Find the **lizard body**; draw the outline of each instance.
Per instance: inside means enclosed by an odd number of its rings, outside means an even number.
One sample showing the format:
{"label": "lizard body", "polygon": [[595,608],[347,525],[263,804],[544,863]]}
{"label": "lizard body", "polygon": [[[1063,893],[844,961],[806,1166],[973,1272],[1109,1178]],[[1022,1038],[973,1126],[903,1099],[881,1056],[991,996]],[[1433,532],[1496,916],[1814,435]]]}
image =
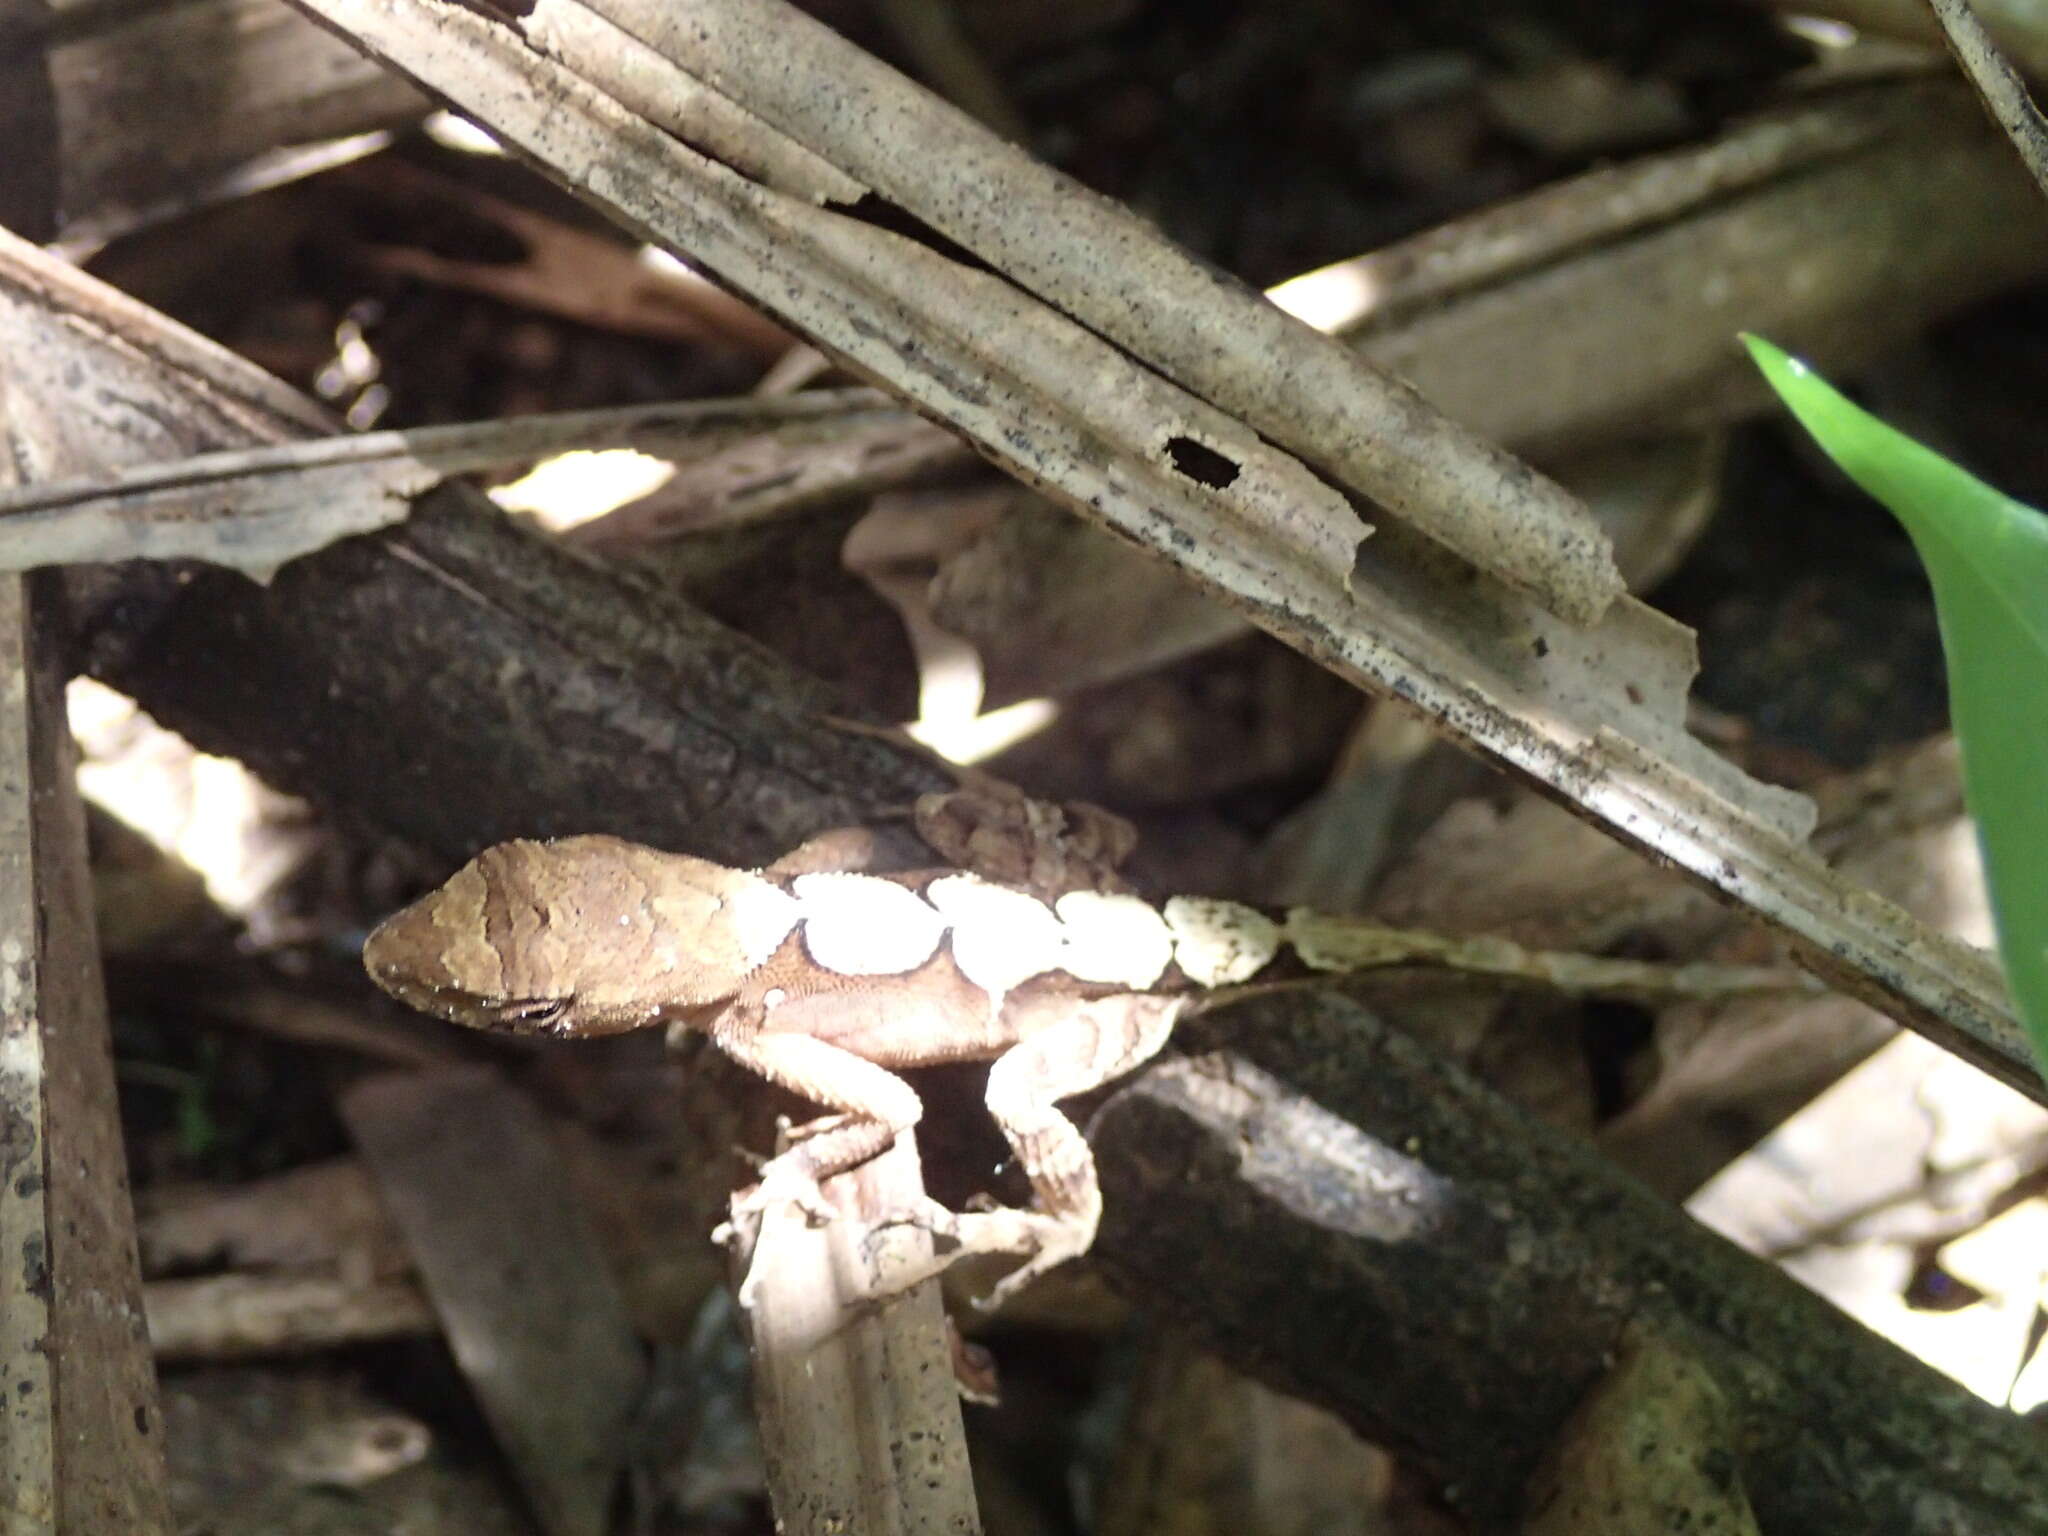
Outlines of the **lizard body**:
{"label": "lizard body", "polygon": [[829,1213],[818,1182],[872,1158],[920,1120],[922,1103],[895,1069],[992,1058],[985,1102],[1034,1189],[1035,1209],[950,1212],[934,1203],[904,1216],[969,1251],[1026,1253],[1028,1261],[991,1292],[990,1305],[1092,1243],[1102,1203],[1088,1143],[1056,1104],[1137,1066],[1160,1049],[1193,991],[1252,980],[1287,946],[1309,970],[1346,971],[1415,959],[1582,990],[1637,996],[1709,996],[1813,987],[1813,979],[1763,967],[1677,966],[1532,952],[1495,937],[1452,939],[1295,909],[1281,922],[1237,903],[1175,896],[1156,909],[1133,896],[1076,890],[1051,901],[950,868],[888,875],[865,872],[875,845],[864,833],[826,833],[763,870],[744,871],[599,835],[496,845],[369,935],[363,961],[379,986],[417,1009],[472,1028],[563,1037],[597,1036],[657,1025],[703,1032],[743,1066],[831,1111],[767,1165],[743,1212],[789,1200],[821,1220]]}
{"label": "lizard body", "polygon": [[576,1038],[654,1026],[702,1030],[742,1064],[836,1113],[766,1167],[752,1205],[786,1198],[819,1213],[818,1181],[876,1155],[921,1116],[917,1095],[892,1069],[993,1057],[986,1101],[1035,1190],[1037,1210],[914,1213],[968,1250],[1030,1253],[991,1301],[1089,1246],[1101,1211],[1092,1155],[1056,1102],[1138,1065],[1162,1046],[1190,989],[1245,981],[1273,961],[1285,936],[1281,924],[1237,903],[1178,897],[1156,909],[1134,896],[1077,891],[1051,902],[953,869],[882,875],[825,866],[812,843],[764,871],[742,871],[600,835],[498,844],[375,930],[364,947],[365,968],[383,989],[419,1010],[472,1028]]}

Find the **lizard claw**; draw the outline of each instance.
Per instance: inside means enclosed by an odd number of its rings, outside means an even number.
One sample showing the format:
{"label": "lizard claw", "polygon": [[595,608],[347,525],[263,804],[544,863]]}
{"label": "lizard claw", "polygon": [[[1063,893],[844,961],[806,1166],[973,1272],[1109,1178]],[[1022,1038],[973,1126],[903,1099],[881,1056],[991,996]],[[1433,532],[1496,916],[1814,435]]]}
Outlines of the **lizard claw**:
{"label": "lizard claw", "polygon": [[[853,1118],[842,1114],[826,1114],[800,1123],[792,1122],[788,1116],[778,1116],[776,1120],[777,1141],[787,1149],[809,1139],[842,1128]],[[763,1173],[776,1161],[776,1157],[763,1154],[745,1146],[735,1144],[729,1150],[758,1175]]]}
{"label": "lizard claw", "polygon": [[837,1213],[823,1194],[817,1178],[801,1160],[785,1154],[769,1160],[762,1168],[759,1182],[752,1191],[735,1201],[733,1207],[734,1217],[760,1217],[772,1208],[782,1205],[794,1205],[811,1225],[821,1225],[834,1219]]}
{"label": "lizard claw", "polygon": [[924,1231],[948,1244],[946,1251],[908,1260],[907,1267],[899,1264],[888,1278],[876,1284],[870,1291],[869,1301],[876,1304],[890,1302],[942,1274],[962,1253],[954,1242],[959,1217],[939,1202],[926,1198],[914,1205],[898,1208],[877,1218],[870,1227],[864,1241],[865,1254],[871,1265],[878,1261],[880,1240],[897,1228],[910,1227]]}
{"label": "lizard claw", "polygon": [[1001,1279],[974,1303],[978,1311],[993,1311],[1041,1275],[1087,1252],[1093,1241],[1097,1222],[1086,1215],[1063,1215],[991,1205],[987,1205],[955,1219],[960,1249],[949,1258],[972,1252],[1026,1254],[1026,1261]]}
{"label": "lizard claw", "polygon": [[781,1140],[791,1146],[842,1128],[854,1122],[854,1116],[841,1113],[818,1116],[804,1122],[793,1124],[785,1117],[778,1118],[778,1133]]}
{"label": "lizard claw", "polygon": [[870,1303],[880,1305],[910,1293],[928,1280],[936,1280],[964,1256],[979,1250],[961,1246],[961,1223],[968,1220],[929,1197],[886,1213],[869,1228],[865,1246],[869,1264],[877,1260],[877,1248],[883,1237],[898,1227],[914,1227],[939,1240],[943,1250],[894,1264],[892,1273],[868,1292]]}
{"label": "lizard claw", "polygon": [[977,1209],[959,1215],[934,1202],[892,1213],[878,1222],[870,1239],[891,1226],[912,1225],[952,1241],[947,1249],[895,1275],[874,1292],[873,1300],[888,1300],[938,1276],[969,1254],[1010,1253],[1027,1255],[1026,1262],[997,1282],[975,1305],[979,1311],[993,1311],[1039,1276],[1085,1253],[1093,1242],[1095,1222],[1085,1216],[1061,1216],[994,1205],[984,1200],[975,1202]]}
{"label": "lizard claw", "polygon": [[877,1218],[873,1223],[869,1239],[871,1243],[883,1233],[894,1228],[908,1226],[928,1232],[937,1237],[954,1238],[961,1218],[939,1202],[926,1197],[916,1204],[895,1209]]}
{"label": "lizard claw", "polygon": [[1086,1253],[1093,1239],[1092,1225],[1084,1232],[1076,1224],[1029,1212],[1004,1212],[1003,1214],[1029,1218],[1037,1238],[1037,1245],[1027,1261],[1002,1278],[974,1303],[977,1311],[995,1312],[1011,1297],[1047,1272]]}
{"label": "lizard claw", "polygon": [[769,1160],[761,1169],[759,1182],[752,1190],[732,1200],[730,1219],[713,1234],[715,1241],[728,1245],[736,1238],[738,1225],[749,1222],[755,1230],[752,1257],[736,1296],[743,1311],[754,1311],[762,1278],[762,1246],[758,1229],[770,1210],[793,1206],[811,1226],[824,1225],[838,1214],[823,1194],[818,1179],[802,1159],[786,1153]]}

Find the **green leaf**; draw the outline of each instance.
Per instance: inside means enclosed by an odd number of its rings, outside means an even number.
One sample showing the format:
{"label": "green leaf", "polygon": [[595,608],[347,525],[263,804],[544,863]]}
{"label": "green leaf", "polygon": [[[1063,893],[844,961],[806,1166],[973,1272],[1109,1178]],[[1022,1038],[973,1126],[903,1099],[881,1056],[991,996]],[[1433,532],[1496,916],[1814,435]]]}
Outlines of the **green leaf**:
{"label": "green leaf", "polygon": [[1798,360],[1758,337],[1743,339],[1767,379],[1804,426],[1849,477],[1887,507],[1906,528],[1931,578],[1946,656],[1952,717],[1961,747],[1967,803],[1977,823],[2007,976],[2039,1062],[2048,1062],[2048,752],[2048,518],[1986,484],[1852,404]]}

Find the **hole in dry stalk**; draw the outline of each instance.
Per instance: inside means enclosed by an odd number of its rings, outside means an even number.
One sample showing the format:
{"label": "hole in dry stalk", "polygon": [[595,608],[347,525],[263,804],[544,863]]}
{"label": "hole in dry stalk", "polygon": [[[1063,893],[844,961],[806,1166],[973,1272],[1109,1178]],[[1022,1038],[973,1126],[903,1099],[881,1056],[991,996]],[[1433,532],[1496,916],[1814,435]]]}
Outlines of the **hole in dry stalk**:
{"label": "hole in dry stalk", "polygon": [[1192,438],[1185,436],[1175,436],[1168,439],[1165,446],[1176,470],[1203,485],[1217,489],[1226,488],[1234,482],[1240,471],[1238,464],[1223,454]]}

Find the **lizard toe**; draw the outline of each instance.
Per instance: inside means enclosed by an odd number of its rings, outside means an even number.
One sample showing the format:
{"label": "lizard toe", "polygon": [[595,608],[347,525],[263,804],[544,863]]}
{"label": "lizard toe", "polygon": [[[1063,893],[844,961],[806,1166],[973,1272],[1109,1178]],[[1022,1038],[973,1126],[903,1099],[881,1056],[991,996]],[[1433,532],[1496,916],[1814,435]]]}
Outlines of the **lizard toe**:
{"label": "lizard toe", "polygon": [[1049,1234],[1044,1242],[1027,1260],[996,1283],[985,1296],[978,1298],[974,1304],[978,1311],[993,1312],[999,1309],[1013,1296],[1037,1279],[1060,1265],[1085,1254],[1093,1239],[1093,1227],[1083,1233],[1066,1223],[1062,1230]]}
{"label": "lizard toe", "polygon": [[941,1203],[926,1197],[916,1203],[891,1210],[874,1219],[869,1239],[871,1245],[887,1231],[902,1227],[913,1227],[943,1238],[955,1238],[960,1218]]}
{"label": "lizard toe", "polygon": [[816,1117],[800,1123],[793,1124],[785,1117],[778,1122],[781,1138],[792,1146],[843,1128],[855,1122],[856,1117],[841,1112]]}
{"label": "lizard toe", "polygon": [[836,1212],[824,1195],[815,1174],[798,1158],[786,1154],[772,1159],[762,1168],[760,1180],[753,1190],[737,1199],[733,1207],[736,1216],[758,1218],[776,1206],[788,1205],[796,1207],[812,1225],[821,1225],[834,1219]]}

